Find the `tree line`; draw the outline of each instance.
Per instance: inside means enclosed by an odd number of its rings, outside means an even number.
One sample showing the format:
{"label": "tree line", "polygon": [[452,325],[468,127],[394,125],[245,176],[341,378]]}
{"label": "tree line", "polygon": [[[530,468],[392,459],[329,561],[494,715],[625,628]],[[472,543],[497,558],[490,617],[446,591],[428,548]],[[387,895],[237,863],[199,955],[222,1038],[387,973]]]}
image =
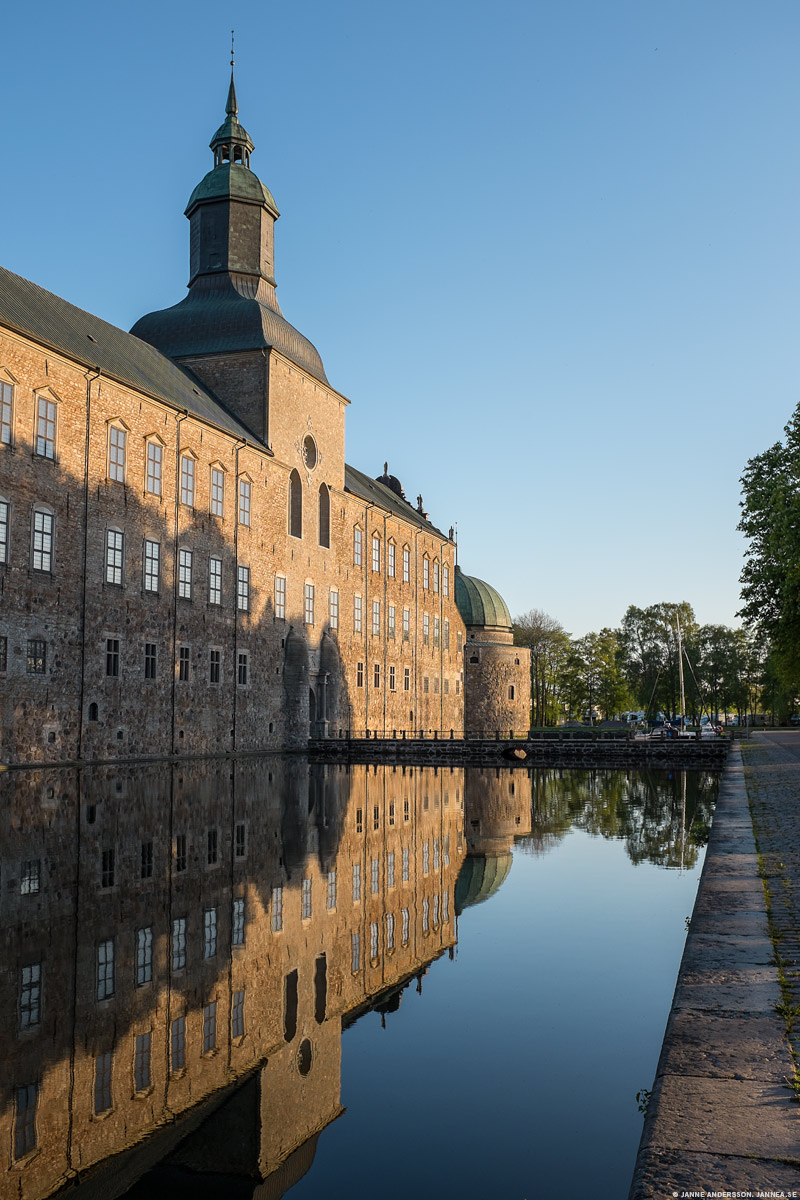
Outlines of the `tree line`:
{"label": "tree line", "polygon": [[681,708],[677,624],[680,620],[684,652],[684,682],[687,715],[697,721],[705,713],[714,718],[724,713],[737,716],[740,721],[757,710],[764,690],[765,665],[762,640],[743,630],[720,625],[699,625],[690,604],[665,602],[642,608],[630,605],[617,629],[607,628],[573,639],[557,619],[535,608],[515,619],[515,641],[531,650],[532,726],[550,726],[572,719],[582,720],[595,713],[610,718],[624,711],[643,710],[652,719],[659,713],[676,717]]}

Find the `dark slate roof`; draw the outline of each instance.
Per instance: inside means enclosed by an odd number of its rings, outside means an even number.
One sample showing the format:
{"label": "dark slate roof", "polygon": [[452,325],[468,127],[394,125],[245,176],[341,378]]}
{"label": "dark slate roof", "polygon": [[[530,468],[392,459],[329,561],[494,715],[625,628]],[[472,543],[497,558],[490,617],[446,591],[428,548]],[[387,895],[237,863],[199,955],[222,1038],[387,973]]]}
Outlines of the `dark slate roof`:
{"label": "dark slate roof", "polygon": [[353,467],[345,464],[345,490],[421,528],[438,536],[447,541],[447,536],[419,513],[410,503],[399,498],[392,489],[377,480],[367,476]]}
{"label": "dark slate roof", "polygon": [[496,590],[482,580],[464,575],[457,565],[455,573],[455,601],[466,626],[475,626],[512,628],[512,620],[506,603]]}
{"label": "dark slate roof", "polygon": [[89,368],[99,369],[103,375],[155,397],[251,443],[262,446],[258,439],[243,425],[192,375],[180,367],[151,345],[81,309],[33,283],[0,267],[0,322],[49,348],[61,352]]}

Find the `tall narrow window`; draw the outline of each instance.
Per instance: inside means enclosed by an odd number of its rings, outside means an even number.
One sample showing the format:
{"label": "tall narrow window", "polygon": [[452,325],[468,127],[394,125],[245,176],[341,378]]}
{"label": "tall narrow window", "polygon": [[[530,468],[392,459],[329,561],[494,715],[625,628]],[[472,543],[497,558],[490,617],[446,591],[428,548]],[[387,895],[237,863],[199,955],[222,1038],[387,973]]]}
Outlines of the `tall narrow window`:
{"label": "tall narrow window", "polygon": [[433,627],[433,641],[434,647],[439,647],[440,643],[440,621],[438,616],[434,616]]}
{"label": "tall narrow window", "polygon": [[351,934],[351,970],[356,973],[360,968],[360,937],[358,933]]}
{"label": "tall narrow window", "polygon": [[209,559],[209,604],[214,605],[220,605],[222,602],[222,560],[216,556]]}
{"label": "tall narrow window", "polygon": [[112,425],[109,429],[109,457],[108,474],[110,479],[117,482],[124,482],[125,478],[127,433],[125,429]]}
{"label": "tall narrow window", "polygon": [[410,635],[410,608],[404,606],[403,611],[403,628],[402,639],[404,642],[409,641]]}
{"label": "tall narrow window", "polygon": [[326,548],[330,547],[330,495],[326,484],[320,484],[319,495],[319,545]]}
{"label": "tall narrow window", "polygon": [[183,1015],[173,1020],[171,1026],[171,1071],[175,1073],[185,1068],[185,1016]]}
{"label": "tall narrow window", "polygon": [[430,636],[430,619],[428,613],[423,613],[423,645],[426,646],[429,644]]}
{"label": "tall narrow window", "polygon": [[402,943],[404,946],[408,944],[409,938],[409,927],[410,923],[409,918],[409,912],[408,908],[404,908],[401,910],[402,924]]}
{"label": "tall narrow window", "polygon": [[450,620],[445,618],[443,624],[443,642],[445,651],[450,649]]}
{"label": "tall narrow window", "polygon": [[153,841],[141,842],[140,871],[140,878],[145,879],[152,878],[153,874]]}
{"label": "tall narrow window", "polygon": [[244,1003],[245,993],[243,989],[234,992],[231,1014],[231,1036],[234,1038],[239,1038],[244,1036],[245,1029],[244,1020]]}
{"label": "tall narrow window", "polygon": [[120,641],[116,638],[106,638],[106,676],[115,678],[119,676],[120,670]]}
{"label": "tall narrow window", "polygon": [[[395,853],[392,851],[387,854],[387,888],[392,889],[395,885]],[[392,812],[390,819],[390,824],[394,825],[394,816]]]}
{"label": "tall narrow window", "polygon": [[449,597],[449,582],[450,576],[449,567],[445,565],[443,569],[442,590],[444,597]]}
{"label": "tall narrow window", "polygon": [[361,689],[364,685],[364,663],[359,661],[357,664],[357,687]]}
{"label": "tall narrow window", "polygon": [[20,1029],[25,1030],[38,1026],[40,1021],[41,979],[41,964],[37,963],[22,967],[20,974],[20,996],[19,1007]]}
{"label": "tall narrow window", "polygon": [[182,455],[181,460],[180,487],[180,503],[190,508],[194,506],[195,488],[195,459],[189,455]]}
{"label": "tall narrow window", "polygon": [[310,878],[306,878],[302,880],[301,891],[301,919],[310,919],[312,914],[312,882]]}
{"label": "tall narrow window", "polygon": [[410,691],[410,668],[405,666],[404,671],[404,680],[403,689],[406,693]]}
{"label": "tall narrow window", "polygon": [[379,574],[381,567],[381,543],[379,535],[373,535],[372,542],[372,571]]}
{"label": "tall narrow window", "polygon": [[37,396],[36,453],[50,459],[55,459],[56,431],[56,419],[57,407],[54,401],[44,396]]}
{"label": "tall narrow window", "polygon": [[396,671],[394,666],[389,666],[389,687],[390,691],[396,691]]}
{"label": "tall narrow window", "polygon": [[289,485],[289,532],[291,536],[302,538],[302,485],[298,470],[293,470],[290,476]]}
{"label": "tall narrow window", "polygon": [[162,493],[163,451],[161,444],[155,441],[147,441],[146,446],[146,492],[153,495],[160,497]]}
{"label": "tall narrow window", "polygon": [[108,1051],[96,1057],[95,1062],[94,1101],[94,1109],[96,1116],[112,1109],[112,1069],[113,1057],[112,1052]]}
{"label": "tall narrow window", "polygon": [[282,916],[282,887],[279,886],[272,889],[271,902],[271,931],[278,932],[282,930],[283,923]]}
{"label": "tall narrow window", "polygon": [[440,567],[438,561],[435,561],[433,565],[433,589],[434,593],[439,593],[440,571]]}
{"label": "tall narrow window", "polygon": [[374,663],[373,685],[375,689],[380,689],[381,673],[381,668],[379,663]]}
{"label": "tall narrow window", "polygon": [[428,557],[426,554],[423,558],[423,588],[427,590],[430,585],[430,562]]}
{"label": "tall narrow window", "polygon": [[204,910],[204,950],[203,957],[207,959],[215,956],[217,948],[217,915],[216,908],[212,908]]}
{"label": "tall narrow window", "polygon": [[209,653],[209,684],[213,686],[219,685],[221,681],[221,651],[218,649],[211,649]]}
{"label": "tall narrow window", "polygon": [[9,502],[0,499],[0,563],[4,564],[9,561]]}
{"label": "tall narrow window", "polygon": [[327,882],[327,906],[328,910],[332,910],[336,908],[336,898],[337,894],[336,885],[336,870],[328,871]]}
{"label": "tall narrow window", "polygon": [[331,629],[338,629],[339,621],[339,594],[337,589],[331,589],[329,593],[329,625]]}
{"label": "tall narrow window", "polygon": [[207,831],[207,865],[215,865],[218,860],[218,829],[212,828]]}
{"label": "tall narrow window", "polygon": [[394,605],[388,605],[387,622],[387,630],[388,638],[394,640],[395,636],[396,620],[396,610]]}
{"label": "tall narrow window", "polygon": [[160,571],[160,543],[145,538],[144,547],[144,591],[148,593],[157,593],[159,589]]}
{"label": "tall narrow window", "polygon": [[178,654],[178,677],[179,681],[186,682],[190,680],[190,648],[186,646],[180,646]]}
{"label": "tall narrow window", "polygon": [[250,608],[250,568],[245,566],[238,566],[237,571],[237,607],[239,611],[248,612]]}
{"label": "tall narrow window", "polygon": [[101,887],[105,889],[113,887],[115,883],[115,851],[113,847],[102,850],[101,857]]}
{"label": "tall narrow window", "polygon": [[19,1160],[36,1148],[36,1112],[38,1096],[38,1086],[36,1082],[15,1088],[14,1141],[14,1158]]}
{"label": "tall narrow window", "polygon": [[193,551],[186,549],[179,549],[179,568],[178,591],[179,597],[184,599],[191,600],[192,594],[192,571]]}
{"label": "tall narrow window", "polygon": [[387,559],[387,573],[389,577],[394,578],[395,576],[395,569],[396,547],[394,541],[389,541],[387,549],[388,558]]}
{"label": "tall narrow window", "polygon": [[187,834],[177,834],[175,840],[175,868],[176,872],[184,872],[187,868]]}
{"label": "tall narrow window", "polygon": [[152,981],[153,961],[152,928],[148,927],[137,930],[137,947],[136,986],[140,987]]}
{"label": "tall narrow window", "polygon": [[0,674],[5,674],[7,670],[8,650],[8,640],[6,635],[2,635],[0,638]]}
{"label": "tall narrow window", "polygon": [[157,645],[154,643],[145,643],[144,658],[144,676],[146,680],[152,680],[156,678],[157,670]]}
{"label": "tall narrow window", "polygon": [[237,823],[235,827],[235,857],[242,858],[246,855],[246,827],[244,823]]}
{"label": "tall narrow window", "polygon": [[210,510],[212,515],[222,518],[224,515],[224,472],[219,468],[212,468],[211,473],[211,485]]}
{"label": "tall narrow window", "polygon": [[114,955],[114,942],[112,938],[99,943],[97,950],[97,999],[101,1001],[113,997],[115,990]]}
{"label": "tall narrow window", "polygon": [[363,536],[361,528],[357,526],[354,529],[353,556],[353,561],[354,565],[360,567],[362,564],[362,552]]}
{"label": "tall narrow window", "polygon": [[33,556],[32,565],[34,570],[48,572],[52,571],[53,545],[53,533],[54,519],[52,513],[40,510],[34,510],[33,519]]}
{"label": "tall narrow window", "polygon": [[211,1001],[203,1008],[203,1053],[211,1053],[216,1047],[216,1001]]}
{"label": "tall narrow window", "polygon": [[13,428],[13,386],[5,382],[0,382],[0,443],[11,444]]}
{"label": "tall narrow window", "polygon": [[122,531],[108,528],[106,544],[106,583],[114,585],[121,586],[123,581],[124,537]]}
{"label": "tall narrow window", "polygon": [[41,873],[41,860],[26,860],[21,863],[20,870],[20,895],[31,895],[39,893],[40,889]]}
{"label": "tall narrow window", "polygon": [[381,631],[380,626],[380,600],[374,600],[372,604],[372,636],[379,636]]}
{"label": "tall narrow window", "polygon": [[173,919],[172,938],[172,970],[176,971],[184,969],[186,965],[186,918],[182,917]]}
{"label": "tall narrow window", "polygon": [[410,583],[410,547],[403,547],[403,583]]}
{"label": "tall narrow window", "polygon": [[370,957],[373,961],[378,958],[379,948],[379,938],[378,923],[373,921],[370,925]]}
{"label": "tall narrow window", "polygon": [[251,523],[251,483],[249,479],[245,478],[240,478],[239,483],[239,492],[238,515],[239,524],[244,526],[249,527]]}
{"label": "tall narrow window", "polygon": [[249,652],[245,651],[239,651],[237,657],[237,684],[241,687],[247,687],[249,683]]}
{"label": "tall narrow window", "polygon": [[232,920],[232,945],[236,946],[240,946],[244,945],[245,939],[245,901],[243,897],[238,897],[233,899]]}
{"label": "tall narrow window", "polygon": [[360,634],[362,631],[362,597],[359,595],[354,595],[354,633]]}
{"label": "tall narrow window", "polygon": [[304,586],[304,619],[306,624],[314,625],[314,585],[307,582]]}
{"label": "tall narrow window", "polygon": [[286,615],[286,577],[276,575],[275,580],[275,617],[281,619],[285,619]]}
{"label": "tall narrow window", "polygon": [[134,1070],[134,1087],[136,1092],[140,1093],[149,1089],[151,1081],[151,1032],[147,1031],[136,1036],[135,1043]]}

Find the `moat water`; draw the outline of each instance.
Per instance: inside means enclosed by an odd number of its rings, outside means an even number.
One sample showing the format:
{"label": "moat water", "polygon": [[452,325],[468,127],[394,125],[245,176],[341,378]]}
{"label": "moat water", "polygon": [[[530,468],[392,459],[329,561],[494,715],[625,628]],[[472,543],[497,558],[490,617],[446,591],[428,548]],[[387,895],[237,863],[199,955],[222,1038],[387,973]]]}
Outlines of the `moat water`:
{"label": "moat water", "polygon": [[65,1189],[87,1200],[193,1198],[461,1197],[616,1200],[627,1193],[643,1121],[635,1095],[652,1082],[704,854],[718,781],[711,773],[341,766],[272,757],[139,768],[10,772],[0,775],[0,1053],[0,1196],[41,1200]]}

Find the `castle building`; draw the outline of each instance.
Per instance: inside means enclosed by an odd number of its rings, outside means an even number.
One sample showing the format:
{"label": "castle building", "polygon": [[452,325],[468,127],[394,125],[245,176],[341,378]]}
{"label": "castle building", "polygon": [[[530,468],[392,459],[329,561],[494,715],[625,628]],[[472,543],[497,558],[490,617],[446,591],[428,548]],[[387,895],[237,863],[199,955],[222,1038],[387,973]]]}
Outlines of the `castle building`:
{"label": "castle building", "polygon": [[330,384],[316,347],[286,321],[277,302],[274,258],[275,200],[249,166],[254,144],[240,122],[232,75],[224,121],[212,139],[213,167],[189,197],[190,275],[187,295],[178,305],[143,316],[128,334],[5,270],[0,273],[0,760],[7,763],[112,760],[116,758],[270,750],[363,731],[382,736],[422,730],[526,730],[529,719],[528,651],[514,647],[507,607],[491,588],[495,615],[479,612],[473,593],[487,587],[457,573],[453,537],[436,527],[387,470],[377,480],[344,463],[346,398]]}

